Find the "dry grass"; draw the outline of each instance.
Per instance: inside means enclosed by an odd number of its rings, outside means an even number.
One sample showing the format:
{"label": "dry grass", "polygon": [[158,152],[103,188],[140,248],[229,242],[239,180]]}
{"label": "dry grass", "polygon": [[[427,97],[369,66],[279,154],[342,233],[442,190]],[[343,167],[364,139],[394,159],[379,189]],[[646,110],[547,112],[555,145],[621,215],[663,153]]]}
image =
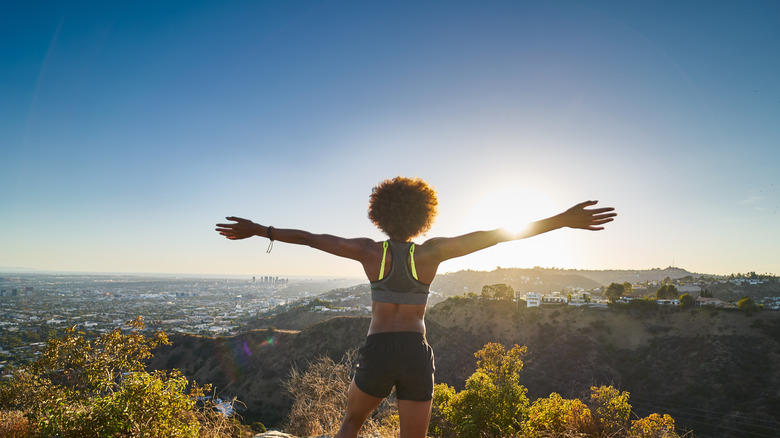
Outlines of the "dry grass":
{"label": "dry grass", "polygon": [[[236,415],[227,416],[217,410],[213,402],[217,397],[216,394],[212,394],[212,398],[201,407],[194,411],[197,420],[201,426],[199,430],[199,438],[237,438],[247,436],[247,427],[242,427],[241,423]],[[229,402],[232,406],[240,402],[234,398]]]}
{"label": "dry grass", "polygon": [[[303,372],[295,368],[290,372],[290,377],[284,384],[285,390],[293,397],[294,401],[284,428],[285,432],[299,436],[317,436],[326,435],[333,436],[339,429],[347,405],[347,392],[351,381],[355,352],[348,352],[338,364],[328,357],[322,357],[310,364],[307,370]],[[398,417],[396,404],[385,400],[363,426],[361,434],[393,438],[398,438]]]}
{"label": "dry grass", "polygon": [[25,415],[23,411],[0,411],[0,437],[5,438],[22,438],[32,436],[34,429]]}

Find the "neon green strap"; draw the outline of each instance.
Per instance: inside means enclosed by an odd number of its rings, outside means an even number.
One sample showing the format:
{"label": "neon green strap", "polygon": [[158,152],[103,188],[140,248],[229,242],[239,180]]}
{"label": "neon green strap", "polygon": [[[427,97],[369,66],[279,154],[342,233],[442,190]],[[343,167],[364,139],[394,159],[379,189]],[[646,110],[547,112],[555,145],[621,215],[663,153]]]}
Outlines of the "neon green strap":
{"label": "neon green strap", "polygon": [[413,242],[410,248],[410,262],[412,274],[414,278],[414,279],[419,281],[417,276],[415,264],[414,259],[414,252],[415,246]]}
{"label": "neon green strap", "polygon": [[379,277],[377,281],[382,279],[384,276],[385,264],[386,260],[386,256],[388,245],[388,241],[384,241],[383,244],[383,256],[380,268],[380,272]]}

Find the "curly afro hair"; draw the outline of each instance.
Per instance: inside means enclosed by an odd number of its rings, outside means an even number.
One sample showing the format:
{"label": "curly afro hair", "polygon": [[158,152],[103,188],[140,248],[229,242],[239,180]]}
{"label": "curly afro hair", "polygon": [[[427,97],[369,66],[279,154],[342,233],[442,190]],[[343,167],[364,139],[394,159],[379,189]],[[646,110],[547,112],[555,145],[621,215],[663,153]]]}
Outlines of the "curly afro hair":
{"label": "curly afro hair", "polygon": [[429,230],[437,213],[438,200],[435,190],[423,180],[418,178],[406,178],[401,176],[385,180],[373,188],[369,203],[368,216],[371,221],[392,240],[405,242]]}

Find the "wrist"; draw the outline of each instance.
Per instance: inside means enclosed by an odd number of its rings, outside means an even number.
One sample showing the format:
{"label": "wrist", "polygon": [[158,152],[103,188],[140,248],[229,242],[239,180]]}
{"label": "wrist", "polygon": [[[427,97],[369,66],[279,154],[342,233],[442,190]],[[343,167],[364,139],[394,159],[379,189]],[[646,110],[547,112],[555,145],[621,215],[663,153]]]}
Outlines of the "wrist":
{"label": "wrist", "polygon": [[556,226],[556,228],[564,228],[571,227],[571,224],[569,218],[565,212],[554,216],[554,221],[553,221]]}
{"label": "wrist", "polygon": [[274,239],[274,233],[273,235],[274,230],[273,226],[267,226],[265,232],[266,232],[266,236],[269,240],[269,245],[266,251],[266,253],[270,253],[273,247]]}

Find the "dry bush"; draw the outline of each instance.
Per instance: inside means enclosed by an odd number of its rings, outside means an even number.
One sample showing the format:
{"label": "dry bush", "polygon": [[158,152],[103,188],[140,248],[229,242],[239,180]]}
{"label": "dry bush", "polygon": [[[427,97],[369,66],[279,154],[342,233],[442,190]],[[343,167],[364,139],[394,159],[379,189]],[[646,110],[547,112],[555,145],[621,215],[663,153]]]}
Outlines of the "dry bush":
{"label": "dry bush", "polygon": [[0,437],[7,438],[22,438],[32,436],[34,431],[23,411],[14,410],[16,411],[0,411]]}
{"label": "dry bush", "polygon": [[[328,357],[321,357],[310,364],[305,372],[293,368],[288,379],[283,385],[294,401],[284,428],[285,432],[299,436],[335,435],[340,427],[347,404],[347,394],[353,370],[355,351],[346,354],[338,364]],[[385,400],[366,422],[362,430],[362,434],[380,436],[390,438],[397,436],[398,417],[395,404]]]}
{"label": "dry bush", "polygon": [[[196,411],[195,414],[200,426],[198,438],[236,438],[246,436],[245,431],[236,415],[227,416],[215,409],[214,404],[209,404]],[[230,402],[231,404],[241,403],[234,399]]]}

